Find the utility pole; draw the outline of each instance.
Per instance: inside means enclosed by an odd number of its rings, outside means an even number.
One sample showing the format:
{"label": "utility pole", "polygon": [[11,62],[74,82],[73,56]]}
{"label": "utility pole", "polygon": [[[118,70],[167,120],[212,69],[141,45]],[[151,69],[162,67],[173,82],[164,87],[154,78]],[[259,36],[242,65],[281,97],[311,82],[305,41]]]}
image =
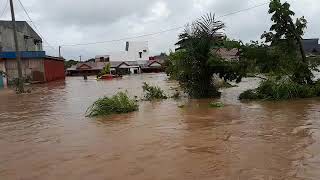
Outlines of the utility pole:
{"label": "utility pole", "polygon": [[59,56],[61,59],[61,46],[59,46]]}
{"label": "utility pole", "polygon": [[80,57],[80,63],[82,60],[82,56],[80,54],[79,59]]}
{"label": "utility pole", "polygon": [[19,94],[20,93],[24,93],[24,84],[22,74],[21,61],[21,57],[19,49],[19,46],[17,36],[16,26],[15,15],[14,11],[13,0],[10,0],[11,15],[12,19],[13,32],[15,44],[16,56],[17,61],[18,75],[18,82],[17,86]]}

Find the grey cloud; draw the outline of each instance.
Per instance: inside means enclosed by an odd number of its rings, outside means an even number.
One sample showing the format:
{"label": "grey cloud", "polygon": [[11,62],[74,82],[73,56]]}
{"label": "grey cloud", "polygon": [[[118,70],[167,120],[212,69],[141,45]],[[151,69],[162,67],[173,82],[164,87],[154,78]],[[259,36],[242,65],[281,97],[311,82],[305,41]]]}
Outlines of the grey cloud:
{"label": "grey cloud", "polygon": [[[38,26],[41,32],[52,45],[57,46],[63,44],[73,44],[117,39],[160,31],[183,25],[194,20],[200,16],[208,12],[214,13],[218,16],[250,7],[266,2],[262,0],[119,0],[115,1],[107,0],[43,0],[21,0],[29,11],[31,16]],[[270,16],[267,12],[267,5],[262,7],[257,8],[230,16],[224,17],[219,19],[226,23],[226,33],[230,38],[239,39],[246,41],[259,39],[261,34],[270,27]],[[289,0],[292,5],[293,10],[297,12],[297,16],[305,15],[309,22],[306,37],[319,37],[320,18],[320,2],[316,0],[293,1]],[[111,43],[74,47],[63,47],[63,55],[67,58],[77,58],[80,54],[85,58],[89,58],[97,54],[104,54],[111,51],[119,51],[124,49],[124,41]],[[183,30],[177,30],[153,36],[135,39],[133,40],[145,40],[149,41],[150,50],[155,54],[161,52],[174,48],[174,44],[177,40],[177,35]],[[20,8],[17,8],[17,13],[20,20],[25,20]],[[53,50],[46,48],[49,54],[57,55],[57,50]],[[6,18],[11,17],[7,13]]]}

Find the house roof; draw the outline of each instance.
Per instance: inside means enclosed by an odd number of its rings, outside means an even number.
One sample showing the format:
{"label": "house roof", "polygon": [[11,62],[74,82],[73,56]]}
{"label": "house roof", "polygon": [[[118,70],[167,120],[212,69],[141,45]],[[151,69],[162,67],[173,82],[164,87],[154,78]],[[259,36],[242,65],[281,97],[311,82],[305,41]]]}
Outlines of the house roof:
{"label": "house roof", "polygon": [[115,68],[120,66],[120,65],[124,63],[129,66],[141,66],[147,63],[147,61],[110,61],[111,67]]}
{"label": "house roof", "polygon": [[213,52],[217,53],[219,55],[223,58],[227,60],[235,60],[239,59],[239,50],[236,48],[231,49],[223,48],[219,48],[217,49],[213,49]]}
{"label": "house roof", "polygon": [[308,53],[312,53],[315,50],[319,52],[320,52],[319,38],[316,38],[312,39],[303,39],[302,41],[304,50]]}
{"label": "house roof", "polygon": [[157,60],[149,60],[149,61],[145,63],[145,64],[141,66],[143,69],[154,68],[152,66],[155,64],[159,64],[162,68],[163,63],[162,63]]}
{"label": "house roof", "polygon": [[81,67],[85,66],[90,67],[90,70],[102,70],[105,66],[108,63],[106,62],[81,62],[77,64],[72,66],[66,70],[68,71],[72,71],[81,70]]}
{"label": "house roof", "polygon": [[109,55],[97,55],[96,54],[95,59],[99,59],[103,57],[103,58],[107,58],[111,56]]}

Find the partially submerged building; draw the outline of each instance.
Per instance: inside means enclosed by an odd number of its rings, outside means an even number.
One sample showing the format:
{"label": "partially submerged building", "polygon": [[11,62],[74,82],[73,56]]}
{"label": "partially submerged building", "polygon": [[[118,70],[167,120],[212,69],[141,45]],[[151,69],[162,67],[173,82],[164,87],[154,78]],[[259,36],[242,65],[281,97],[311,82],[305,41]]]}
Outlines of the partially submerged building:
{"label": "partially submerged building", "polygon": [[91,75],[98,75],[101,71],[106,65],[106,64],[110,62],[103,62],[97,61],[99,62],[79,62],[78,64],[74,65],[67,69],[67,75],[70,76],[74,76]]}
{"label": "partially submerged building", "polygon": [[155,59],[150,58],[149,53],[148,42],[126,42],[125,51],[121,52],[113,52],[106,55],[97,55],[95,58],[95,62],[84,62],[86,63],[79,62],[78,64],[67,69],[67,74],[72,76],[77,75],[97,75],[105,67],[107,63],[110,63],[111,67],[110,69],[112,74],[117,74],[121,75],[130,74],[138,74],[144,72],[158,72],[163,71],[162,64]]}
{"label": "partially submerged building", "polygon": [[[46,82],[63,79],[65,78],[64,65],[64,59],[62,58],[54,57],[46,55],[46,52],[42,50],[42,40],[40,36],[33,30],[27,22],[23,21],[16,21],[17,35],[19,47],[19,52],[21,57],[23,78],[30,82]],[[0,88],[7,86],[7,84],[12,84],[14,79],[18,78],[18,74],[17,61],[16,59],[17,55],[15,51],[15,45],[13,35],[13,27],[11,21],[0,21],[0,71],[5,73],[6,76],[0,75]]]}
{"label": "partially submerged building", "polygon": [[[61,80],[65,78],[64,65],[64,59],[50,56],[47,56],[44,51],[22,51],[21,54],[21,58],[22,74],[26,81],[33,83],[40,83],[53,81],[57,80]],[[12,84],[14,79],[18,78],[18,71],[16,57],[16,52],[0,52],[0,68],[6,75],[3,80],[2,87],[8,84]]]}

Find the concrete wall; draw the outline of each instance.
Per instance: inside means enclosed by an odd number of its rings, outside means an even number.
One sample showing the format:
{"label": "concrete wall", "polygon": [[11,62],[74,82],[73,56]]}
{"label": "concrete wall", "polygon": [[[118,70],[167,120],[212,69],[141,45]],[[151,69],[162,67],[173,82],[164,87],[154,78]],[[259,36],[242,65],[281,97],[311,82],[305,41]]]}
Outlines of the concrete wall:
{"label": "concrete wall", "polygon": [[[127,42],[126,45],[126,51],[122,52],[116,52],[110,53],[110,61],[114,61],[112,62],[119,61],[124,61],[122,62],[129,61],[148,61],[149,59],[149,53],[148,42],[135,42],[131,41],[133,42]],[[141,56],[140,58],[140,54],[141,52]]]}
{"label": "concrete wall", "polygon": [[[149,60],[149,52],[148,43],[147,41],[143,42],[137,42],[129,41],[131,42],[127,42],[128,52],[127,50],[127,55],[128,61],[134,61],[145,60]],[[141,52],[141,56],[140,58],[140,54]]]}
{"label": "concrete wall", "polygon": [[[45,79],[44,64],[43,59],[23,59],[22,62],[22,69],[23,77],[32,81],[45,81]],[[6,72],[8,74],[8,78],[9,84],[13,80],[18,77],[17,62],[15,59],[7,59],[5,62]]]}
{"label": "concrete wall", "polygon": [[[42,43],[40,42],[35,43],[35,41],[42,41],[41,39],[27,23],[23,22],[17,22],[17,33],[19,46],[19,50],[22,51],[42,51]],[[8,21],[0,21],[0,52],[3,51],[15,51],[14,41],[13,34],[12,24],[7,22]]]}

